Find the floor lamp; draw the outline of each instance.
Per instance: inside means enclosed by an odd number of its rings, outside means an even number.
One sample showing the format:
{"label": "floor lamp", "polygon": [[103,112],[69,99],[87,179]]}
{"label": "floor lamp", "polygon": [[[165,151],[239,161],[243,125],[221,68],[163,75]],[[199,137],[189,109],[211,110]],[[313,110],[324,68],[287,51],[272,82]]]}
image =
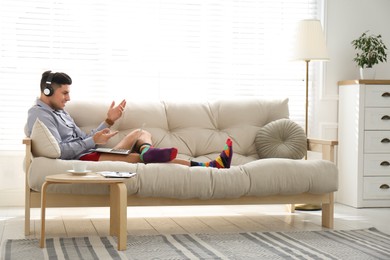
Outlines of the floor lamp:
{"label": "floor lamp", "polygon": [[[326,45],[325,39],[321,25],[319,20],[312,19],[310,20],[303,20],[299,22],[298,26],[296,48],[294,54],[294,60],[301,60],[305,61],[306,65],[306,91],[305,114],[305,131],[307,137],[308,135],[308,121],[309,99],[309,65],[310,61],[324,61],[329,60]],[[296,209],[301,210],[317,210],[322,209],[320,205],[305,204],[296,206]]]}

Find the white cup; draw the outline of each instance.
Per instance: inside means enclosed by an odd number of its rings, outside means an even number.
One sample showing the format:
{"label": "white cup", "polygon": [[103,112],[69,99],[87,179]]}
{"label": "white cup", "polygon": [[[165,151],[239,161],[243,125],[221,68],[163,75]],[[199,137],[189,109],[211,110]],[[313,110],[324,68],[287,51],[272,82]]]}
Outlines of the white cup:
{"label": "white cup", "polygon": [[82,161],[76,161],[78,162],[74,162],[73,165],[73,171],[76,172],[85,172],[87,169],[87,163]]}

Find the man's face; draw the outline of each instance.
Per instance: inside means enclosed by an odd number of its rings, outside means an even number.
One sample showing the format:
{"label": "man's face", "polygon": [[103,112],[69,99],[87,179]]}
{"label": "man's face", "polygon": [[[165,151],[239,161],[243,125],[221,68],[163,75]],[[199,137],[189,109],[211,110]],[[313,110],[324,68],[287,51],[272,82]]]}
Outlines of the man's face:
{"label": "man's face", "polygon": [[53,109],[60,110],[64,109],[66,102],[70,101],[70,94],[69,96],[70,90],[70,85],[64,84],[63,85],[59,85],[61,86],[57,88],[56,87],[53,95],[49,97],[49,104]]}

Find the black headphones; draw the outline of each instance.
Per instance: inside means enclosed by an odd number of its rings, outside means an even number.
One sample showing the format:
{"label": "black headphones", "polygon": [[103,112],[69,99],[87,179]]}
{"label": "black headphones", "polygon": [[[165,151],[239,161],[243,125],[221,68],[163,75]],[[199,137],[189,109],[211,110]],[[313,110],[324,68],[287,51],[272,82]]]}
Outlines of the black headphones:
{"label": "black headphones", "polygon": [[52,84],[52,80],[56,73],[52,73],[50,72],[48,77],[46,81],[46,85],[43,91],[44,95],[47,96],[52,96],[54,94],[54,90],[51,84]]}

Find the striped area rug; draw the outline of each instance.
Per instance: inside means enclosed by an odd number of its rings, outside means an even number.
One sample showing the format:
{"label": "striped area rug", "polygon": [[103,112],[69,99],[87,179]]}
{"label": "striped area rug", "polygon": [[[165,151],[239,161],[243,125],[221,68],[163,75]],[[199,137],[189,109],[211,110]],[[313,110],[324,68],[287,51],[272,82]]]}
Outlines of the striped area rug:
{"label": "striped area rug", "polygon": [[348,231],[308,231],[286,232],[259,232],[216,234],[189,234],[145,236],[128,236],[127,251],[116,251],[116,241],[111,237],[47,238],[47,248],[39,249],[39,240],[6,240],[2,246],[2,259],[143,259],[271,259],[390,259],[390,236],[373,228]]}

